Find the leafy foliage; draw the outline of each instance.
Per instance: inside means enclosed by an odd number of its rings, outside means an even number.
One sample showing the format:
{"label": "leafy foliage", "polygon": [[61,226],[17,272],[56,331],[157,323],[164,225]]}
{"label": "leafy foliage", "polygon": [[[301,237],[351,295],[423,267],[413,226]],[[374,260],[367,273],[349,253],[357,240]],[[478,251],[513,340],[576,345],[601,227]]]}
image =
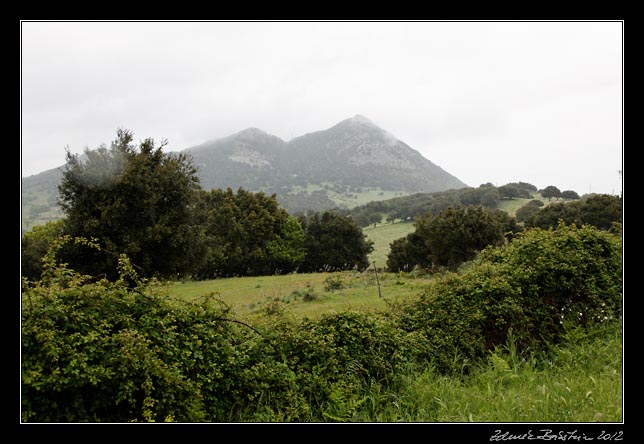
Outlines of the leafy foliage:
{"label": "leafy foliage", "polygon": [[369,266],[368,255],[373,249],[373,242],[367,239],[362,230],[352,218],[333,212],[325,212],[321,214],[316,213],[306,218],[300,218],[306,234],[305,242],[306,256],[301,268],[305,272],[313,272],[323,270],[346,270],[356,268],[361,270]]}
{"label": "leafy foliage", "polygon": [[525,218],[525,225],[529,227],[538,227],[543,228],[556,227],[561,220],[567,224],[575,224],[579,226],[583,224],[588,224],[593,226],[602,230],[610,230],[614,222],[621,223],[622,219],[622,200],[620,196],[600,195],[592,195],[583,199],[571,202],[565,202],[555,203],[547,206],[537,212],[533,212],[530,216]]}
{"label": "leafy foliage", "polygon": [[42,273],[42,259],[51,246],[55,239],[64,234],[63,220],[49,222],[43,225],[35,226],[21,237],[21,276],[25,277],[33,281],[39,280]]}
{"label": "leafy foliage", "polygon": [[22,420],[28,422],[88,422],[167,421],[194,422],[283,421],[354,421],[369,413],[369,393],[394,389],[408,369],[421,368],[461,378],[490,360],[491,371],[501,375],[514,365],[497,352],[499,346],[511,343],[514,357],[528,351],[539,352],[570,337],[570,332],[588,331],[621,316],[621,238],[588,226],[579,228],[561,224],[555,229],[527,229],[505,246],[485,249],[472,267],[462,274],[448,273],[434,282],[419,300],[393,306],[385,313],[342,312],[325,314],[319,319],[296,322],[277,311],[271,312],[260,325],[252,326],[236,319],[230,309],[210,294],[199,302],[187,303],[164,296],[164,288],[139,276],[126,256],[119,256],[116,282],[80,274],[57,262],[57,251],[67,242],[98,250],[102,246],[95,240],[65,236],[55,239],[43,262],[42,281],[22,284]]}
{"label": "leafy foliage", "polygon": [[201,278],[210,278],[220,276],[231,276],[272,274],[276,272],[290,272],[297,269],[304,258],[304,233],[298,221],[281,208],[275,196],[267,196],[263,193],[252,193],[240,188],[237,192],[214,189],[209,192],[201,192],[199,211],[201,224],[204,228],[207,251],[206,263],[196,275]]}
{"label": "leafy foliage", "polygon": [[497,245],[503,242],[506,234],[518,231],[514,220],[505,213],[499,210],[493,210],[478,206],[459,207],[451,207],[434,217],[429,213],[416,219],[415,224],[416,230],[404,239],[393,243],[387,264],[390,269],[395,271],[408,269],[418,265],[422,267],[435,266],[443,266],[454,270],[462,263],[472,259],[480,250],[489,245]]}
{"label": "leafy foliage", "polygon": [[59,186],[61,206],[65,213],[65,232],[74,237],[79,236],[97,238],[104,244],[101,252],[77,250],[68,256],[69,263],[82,272],[96,275],[105,273],[112,278],[116,276],[116,259],[121,252],[127,254],[143,275],[168,277],[188,272],[200,258],[199,230],[196,226],[192,207],[199,184],[194,166],[185,154],[165,154],[162,150],[165,142],[156,148],[153,139],[145,139],[137,149],[132,143],[133,134],[126,130],[119,130],[116,139],[108,150],[104,145],[96,150],[85,150],[85,160],[68,152],[66,168]]}
{"label": "leafy foliage", "polygon": [[543,350],[546,346],[560,342],[570,328],[588,328],[620,317],[622,308],[622,269],[620,240],[616,237],[588,226],[580,228],[561,224],[555,229],[532,229],[522,232],[511,242],[501,247],[484,249],[474,267],[460,275],[448,273],[431,286],[421,300],[408,306],[399,320],[401,328],[409,332],[420,332],[430,344],[426,356],[440,371],[451,372],[455,370],[455,361],[463,365],[482,358],[488,350],[505,343],[512,333],[520,350]]}

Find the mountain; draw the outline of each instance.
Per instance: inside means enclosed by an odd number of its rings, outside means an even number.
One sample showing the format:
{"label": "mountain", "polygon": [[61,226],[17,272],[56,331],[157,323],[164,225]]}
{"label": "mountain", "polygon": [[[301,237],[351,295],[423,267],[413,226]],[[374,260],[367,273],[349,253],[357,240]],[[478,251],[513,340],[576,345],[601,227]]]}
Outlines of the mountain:
{"label": "mountain", "polygon": [[[361,115],[357,115],[340,122],[331,128],[302,135],[287,142],[258,128],[249,128],[224,138],[214,140],[182,150],[192,156],[203,188],[242,188],[252,191],[263,191],[269,194],[275,193],[283,206],[290,212],[327,209],[339,206],[349,208],[372,201],[421,192],[434,192],[467,187],[463,182],[424,157],[420,153]],[[57,194],[56,185],[60,179],[60,167],[22,180],[23,213],[32,213],[23,209],[38,205],[42,215],[45,201],[51,203]],[[43,212],[50,218],[55,218],[55,213]]]}
{"label": "mountain", "polygon": [[192,155],[204,188],[239,188],[276,193],[283,206],[290,212],[330,208],[340,205],[350,207],[365,202],[357,197],[368,194],[372,200],[420,192],[433,192],[468,187],[464,183],[424,157],[418,152],[362,116],[357,115],[328,129],[303,135],[288,142],[255,128],[250,128],[225,138],[205,143],[185,150]]}

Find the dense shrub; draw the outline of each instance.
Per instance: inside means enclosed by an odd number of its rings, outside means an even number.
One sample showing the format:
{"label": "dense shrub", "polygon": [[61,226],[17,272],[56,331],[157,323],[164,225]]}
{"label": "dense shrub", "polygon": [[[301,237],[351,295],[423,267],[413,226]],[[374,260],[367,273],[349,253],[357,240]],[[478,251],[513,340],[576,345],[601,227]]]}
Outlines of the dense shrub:
{"label": "dense shrub", "polygon": [[253,331],[226,319],[227,310],[207,300],[197,304],[181,304],[161,295],[161,290],[154,285],[142,285],[126,258],[120,257],[121,278],[114,282],[92,279],[61,266],[45,269],[43,281],[34,284],[24,283],[22,298],[22,419],[26,421],[47,422],[111,422],[175,420],[180,421],[215,421],[230,410],[243,390],[239,388],[236,376],[246,365],[246,345]]}
{"label": "dense shrub", "polygon": [[188,303],[163,296],[162,286],[141,282],[126,257],[120,257],[120,277],[116,282],[84,276],[54,262],[54,250],[46,256],[43,280],[35,283],[24,282],[22,306],[22,420],[29,422],[119,422],[140,421],[223,422],[250,421],[306,421],[324,418],[323,412],[333,404],[332,398],[357,396],[360,387],[370,381],[389,381],[407,360],[405,340],[382,316],[348,312],[324,316],[320,321],[304,321],[298,324],[277,315],[256,328],[235,319],[228,309],[211,296],[200,302]]}
{"label": "dense shrub", "polygon": [[482,254],[482,262],[502,266],[502,272],[510,277],[514,285],[521,288],[521,304],[530,315],[532,325],[529,334],[534,338],[541,338],[546,341],[557,341],[563,332],[565,323],[585,325],[592,323],[600,323],[621,313],[622,291],[622,270],[621,239],[617,236],[608,234],[590,226],[578,227],[561,223],[556,228],[528,230],[504,248],[485,250]]}
{"label": "dense shrub", "polygon": [[441,371],[454,371],[457,365],[483,357],[486,351],[506,342],[511,331],[520,349],[538,349],[561,340],[568,327],[588,327],[621,316],[622,276],[621,243],[618,237],[587,226],[580,228],[561,224],[555,229],[533,229],[522,232],[511,242],[501,247],[485,249],[473,267],[462,275],[448,274],[437,280],[420,300],[405,308],[398,321],[402,329],[409,332],[420,332],[429,341],[430,349],[426,357]]}

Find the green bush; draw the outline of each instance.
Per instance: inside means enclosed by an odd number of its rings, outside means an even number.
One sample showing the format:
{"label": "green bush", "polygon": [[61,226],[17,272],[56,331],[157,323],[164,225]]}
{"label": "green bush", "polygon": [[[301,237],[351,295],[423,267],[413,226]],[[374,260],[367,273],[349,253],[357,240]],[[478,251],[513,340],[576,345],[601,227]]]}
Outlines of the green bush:
{"label": "green bush", "polygon": [[429,349],[424,358],[434,363],[439,371],[447,372],[462,369],[464,363],[483,357],[487,351],[506,342],[511,331],[520,350],[537,349],[559,342],[569,328],[584,327],[603,323],[621,315],[622,288],[622,270],[621,245],[618,237],[587,226],[579,228],[562,224],[555,229],[532,229],[524,231],[511,242],[501,247],[485,249],[471,269],[460,275],[449,273],[436,281],[422,298],[404,309],[398,321],[404,331],[421,333],[428,340]]}
{"label": "green bush", "polygon": [[236,376],[246,365],[246,346],[252,331],[226,319],[227,310],[208,300],[198,304],[180,304],[160,295],[161,290],[153,285],[136,285],[131,267],[121,258],[123,277],[114,283],[103,279],[95,282],[62,266],[47,271],[48,280],[25,287],[22,296],[22,417],[25,421],[48,422],[111,422],[175,420],[180,421],[214,421],[229,411],[242,390],[238,385]]}
{"label": "green bush", "polygon": [[532,325],[528,335],[547,341],[556,341],[560,338],[566,324],[585,325],[604,322],[621,314],[622,294],[622,270],[621,239],[617,236],[603,232],[591,226],[578,227],[561,223],[556,228],[527,230],[505,248],[485,250],[481,256],[482,262],[499,265],[521,291],[521,304],[530,315]]}

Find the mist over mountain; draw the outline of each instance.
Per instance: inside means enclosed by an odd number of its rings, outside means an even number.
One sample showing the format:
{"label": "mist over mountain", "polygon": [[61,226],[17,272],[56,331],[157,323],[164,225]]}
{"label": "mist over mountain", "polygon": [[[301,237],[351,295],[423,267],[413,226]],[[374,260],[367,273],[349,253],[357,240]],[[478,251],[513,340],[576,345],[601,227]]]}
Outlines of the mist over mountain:
{"label": "mist over mountain", "polygon": [[204,188],[243,188],[276,193],[281,196],[320,186],[330,188],[377,189],[404,193],[443,191],[449,189],[467,187],[464,183],[424,157],[418,152],[362,116],[358,115],[328,129],[309,133],[286,142],[259,129],[251,128],[227,137],[184,150],[192,155]]}
{"label": "mist over mountain", "polygon": [[[287,142],[258,128],[249,128],[224,138],[212,140],[182,151],[192,156],[203,189],[222,188],[243,188],[250,191],[263,191],[269,194],[275,193],[283,207],[290,212],[327,209],[335,207],[352,207],[373,200],[378,200],[420,192],[435,192],[467,187],[463,182],[424,157],[420,153],[361,115],[356,115],[329,128],[299,136]],[[22,179],[22,208],[27,217],[33,219],[31,212],[24,209],[36,206],[40,216],[51,219],[60,216],[55,208],[44,208],[48,205],[54,206],[62,168],[57,168]]]}

